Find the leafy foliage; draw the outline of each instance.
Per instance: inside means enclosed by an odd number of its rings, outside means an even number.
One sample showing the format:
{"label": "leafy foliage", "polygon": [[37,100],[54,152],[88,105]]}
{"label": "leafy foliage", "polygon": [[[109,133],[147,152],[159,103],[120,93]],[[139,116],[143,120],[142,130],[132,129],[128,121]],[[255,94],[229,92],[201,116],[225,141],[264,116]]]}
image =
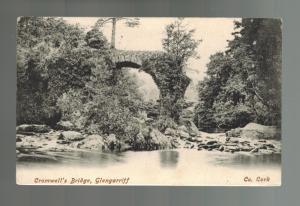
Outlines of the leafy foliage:
{"label": "leafy foliage", "polygon": [[243,126],[252,121],[262,124],[271,125],[279,125],[280,121],[281,95],[280,97],[281,73],[281,24],[280,20],[264,19],[244,19],[240,22],[235,22],[236,27],[235,38],[229,42],[229,49],[224,53],[217,53],[211,56],[210,63],[208,64],[207,77],[203,81],[199,83],[199,102],[196,109],[195,121],[199,128],[205,130],[216,127],[226,129]]}
{"label": "leafy foliage", "polygon": [[[162,123],[170,122],[169,127],[172,127],[174,120],[177,124],[179,122],[181,113],[183,108],[184,96],[185,91],[191,80],[186,76],[185,69],[186,63],[190,57],[195,56],[197,47],[200,42],[193,39],[194,30],[187,30],[184,26],[182,21],[179,20],[166,26],[166,37],[162,41],[163,47],[165,51],[162,55],[156,55],[143,63],[143,68],[155,68],[155,74],[152,75],[160,91],[160,112]],[[167,126],[163,124],[159,128],[164,128]]]}
{"label": "leafy foliage", "polygon": [[[42,123],[53,124],[59,119],[60,113],[55,105],[56,105],[56,92],[52,89],[59,89],[55,91],[64,91],[63,85],[55,88],[51,87],[57,76],[49,75],[49,68],[55,65],[65,66],[61,59],[66,56],[71,52],[78,52],[78,49],[82,43],[83,32],[78,27],[65,24],[63,20],[59,18],[25,17],[22,17],[18,20],[17,37],[17,119],[17,123]],[[76,59],[76,55],[70,66],[70,71],[77,67],[72,65],[81,64],[82,59]],[[78,83],[68,76],[63,80],[79,85]],[[67,57],[65,61],[71,61]],[[82,72],[81,70],[77,70],[77,72]]]}
{"label": "leafy foliage", "polygon": [[137,132],[138,126],[135,119],[138,117],[142,102],[133,78],[123,71],[119,74],[119,80],[116,85],[111,85],[111,79],[114,71],[112,63],[110,59],[110,50],[107,41],[99,30],[92,30],[85,34],[81,28],[67,24],[61,18],[22,17],[18,20],[17,51],[17,80],[18,84],[17,97],[17,124],[28,123],[48,124],[54,126],[60,119],[70,121],[76,125],[77,129],[84,130],[89,133],[95,133],[104,134],[115,133],[118,137],[122,138]]}
{"label": "leafy foliage", "polygon": [[170,54],[174,57],[173,58],[177,60],[179,64],[185,63],[190,57],[196,57],[196,51],[195,51],[201,41],[193,39],[193,35],[195,31],[196,30],[188,30],[184,24],[182,19],[180,19],[166,26],[165,30],[167,35],[166,38],[164,38],[162,42],[164,50],[169,54]]}

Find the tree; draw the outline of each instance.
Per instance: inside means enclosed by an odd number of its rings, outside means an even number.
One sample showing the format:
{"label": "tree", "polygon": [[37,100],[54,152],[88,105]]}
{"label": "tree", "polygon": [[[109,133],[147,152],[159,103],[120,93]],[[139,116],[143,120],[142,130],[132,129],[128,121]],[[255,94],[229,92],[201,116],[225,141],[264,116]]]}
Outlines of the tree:
{"label": "tree", "polygon": [[211,56],[209,64],[207,66],[207,77],[199,83],[199,102],[196,108],[195,122],[200,129],[208,130],[213,127],[218,127],[224,129],[229,129],[237,127],[241,127],[252,121],[262,124],[271,125],[280,125],[280,89],[281,82],[280,78],[281,74],[281,37],[280,20],[268,19],[244,19],[240,22],[235,22],[236,30],[233,41],[229,41],[227,52],[221,53],[217,53]]}
{"label": "tree", "polygon": [[[83,31],[76,26],[66,24],[61,18],[39,17],[19,17],[17,27],[17,123],[39,123],[54,124],[60,117],[56,104],[57,95],[67,89],[64,85],[81,87],[83,85],[76,79],[70,74],[83,76],[88,73],[88,69],[82,69],[81,65],[83,65],[86,58],[82,51],[83,45]],[[66,73],[62,81],[55,81],[64,75],[56,73],[59,67],[64,67],[65,70],[60,70]],[[51,76],[51,71],[55,72]]]}
{"label": "tree", "polygon": [[187,77],[184,69],[189,58],[196,57],[196,49],[200,42],[200,41],[193,39],[194,30],[188,30],[183,23],[183,20],[178,20],[166,26],[166,37],[162,40],[162,44],[165,51],[163,54],[147,59],[142,66],[145,68],[155,68],[154,79],[160,91],[160,115],[163,120],[162,122],[166,122],[168,118],[177,123],[179,122],[181,113],[183,106],[184,93],[191,80]]}
{"label": "tree", "polygon": [[135,18],[119,17],[110,17],[108,18],[102,18],[98,19],[95,25],[94,24],[94,29],[98,29],[102,27],[106,24],[108,23],[112,23],[112,27],[111,44],[111,48],[114,49],[115,49],[115,44],[116,30],[116,26],[117,22],[119,22],[124,21],[127,26],[130,27],[134,27],[139,25],[139,18]]}
{"label": "tree", "polygon": [[171,54],[176,61],[178,61],[179,66],[180,65],[186,63],[187,60],[191,57],[196,57],[196,49],[201,41],[202,40],[197,40],[193,39],[193,35],[195,31],[196,30],[188,30],[186,26],[186,25],[183,24],[183,19],[180,19],[166,26],[165,31],[166,29],[166,35],[167,35],[162,41],[163,49],[167,52],[165,53]]}
{"label": "tree", "polygon": [[85,40],[88,46],[95,49],[100,49],[107,50],[107,46],[108,44],[107,40],[104,36],[103,33],[96,29],[93,29],[86,33]]}

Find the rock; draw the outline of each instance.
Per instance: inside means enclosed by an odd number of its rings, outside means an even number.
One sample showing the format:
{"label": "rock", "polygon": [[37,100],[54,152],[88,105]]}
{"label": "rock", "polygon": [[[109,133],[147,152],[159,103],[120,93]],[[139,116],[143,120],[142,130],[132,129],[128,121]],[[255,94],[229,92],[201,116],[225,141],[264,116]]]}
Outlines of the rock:
{"label": "rock", "polygon": [[240,148],[237,146],[226,146],[225,150],[234,151],[235,152],[240,151]]}
{"label": "rock", "polygon": [[229,137],[240,137],[241,129],[242,128],[236,128],[234,129],[233,129],[229,131],[226,132],[226,136]]}
{"label": "rock", "polygon": [[152,129],[150,133],[150,145],[151,145],[155,148],[153,149],[159,148],[157,149],[162,149],[171,148],[171,144],[170,139],[163,134],[158,130],[156,129]]}
{"label": "rock", "polygon": [[80,132],[70,131],[65,131],[61,133],[59,139],[59,140],[72,141],[79,141],[85,138],[83,136]]}
{"label": "rock", "polygon": [[50,132],[51,128],[50,127],[46,125],[30,124],[23,124],[18,126],[17,126],[16,130],[18,134],[23,134],[21,133],[25,134],[29,132],[30,134],[30,132],[37,133],[45,133]]}
{"label": "rock", "polygon": [[187,133],[188,132],[188,128],[187,130],[186,126],[182,125],[178,127],[179,132],[180,131],[183,131]]}
{"label": "rock", "polygon": [[259,150],[259,148],[255,148],[250,151],[252,153],[257,153]]}
{"label": "rock", "polygon": [[274,148],[276,147],[272,144],[265,144],[266,147],[270,148]]}
{"label": "rock", "polygon": [[205,144],[209,145],[212,145],[217,143],[217,141],[213,140],[209,141]]}
{"label": "rock", "polygon": [[214,144],[212,145],[208,145],[208,148],[211,149],[215,149],[220,147],[222,145],[218,144]]}
{"label": "rock", "polygon": [[176,138],[172,138],[170,143],[171,143],[172,148],[179,148],[180,146],[180,144]]}
{"label": "rock", "polygon": [[56,126],[56,129],[61,130],[69,131],[70,130],[74,130],[75,128],[74,124],[69,121],[59,121]]}
{"label": "rock", "polygon": [[194,142],[200,142],[203,141],[198,139],[198,138],[193,137],[189,137],[188,139],[187,137],[187,141]]}
{"label": "rock", "polygon": [[224,148],[225,149],[223,145],[222,145],[217,149],[222,152],[223,150],[224,152]]}
{"label": "rock", "polygon": [[277,140],[281,138],[280,135],[280,130],[277,128],[273,126],[266,126],[254,123],[250,123],[245,126],[246,127],[234,129],[230,130],[231,134],[231,136],[234,136],[233,133],[236,135],[238,134],[239,137],[251,139],[277,139]]}
{"label": "rock", "polygon": [[22,140],[18,135],[16,138],[16,142],[21,142]]}
{"label": "rock", "polygon": [[240,151],[249,152],[254,148],[243,146],[245,147],[240,147]]}
{"label": "rock", "polygon": [[259,152],[261,154],[267,154],[267,155],[275,153],[271,150],[265,149],[260,149]]}
{"label": "rock", "polygon": [[67,144],[71,143],[71,141],[61,140],[57,140],[56,143],[59,144]]}
{"label": "rock", "polygon": [[195,137],[199,134],[194,132],[189,132],[190,136]]}
{"label": "rock", "polygon": [[176,135],[176,131],[174,129],[168,128],[167,128],[164,133],[165,135],[174,136]]}
{"label": "rock", "polygon": [[235,144],[239,143],[239,140],[232,140],[229,142],[233,143],[237,143]]}
{"label": "rock", "polygon": [[184,123],[187,129],[187,132],[192,136],[196,136],[200,134],[198,133],[200,133],[198,129],[194,123],[194,122],[190,120],[186,120]]}
{"label": "rock", "polygon": [[249,145],[251,143],[249,141],[245,140],[239,142],[243,145]]}
{"label": "rock", "polygon": [[266,150],[267,148],[268,147],[264,144],[265,145],[262,145],[258,148],[261,149]]}
{"label": "rock", "polygon": [[180,130],[179,133],[180,138],[181,138],[185,139],[190,137],[188,133],[182,130]]}
{"label": "rock", "polygon": [[207,149],[210,147],[207,145],[203,145],[202,148]]}
{"label": "rock", "polygon": [[83,139],[77,146],[77,148],[93,150],[98,150],[96,151],[102,150],[105,146],[104,140],[102,136],[98,135],[90,135]]}

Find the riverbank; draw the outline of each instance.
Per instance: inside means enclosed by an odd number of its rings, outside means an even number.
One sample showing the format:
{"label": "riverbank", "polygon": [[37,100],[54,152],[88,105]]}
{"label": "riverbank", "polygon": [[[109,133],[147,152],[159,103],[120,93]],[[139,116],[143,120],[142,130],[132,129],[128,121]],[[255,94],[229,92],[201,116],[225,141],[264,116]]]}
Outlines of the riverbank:
{"label": "riverbank", "polygon": [[136,143],[122,142],[117,139],[115,135],[111,134],[105,137],[94,134],[93,135],[83,134],[77,131],[54,130],[47,127],[37,126],[34,130],[32,124],[30,129],[25,126],[21,126],[17,127],[16,144],[17,161],[56,161],[65,154],[63,152],[78,151],[109,152],[122,152],[130,150],[134,151],[174,149],[187,149],[211,151],[218,151],[226,153],[247,153],[252,155],[281,154],[281,144],[280,140],[263,136],[262,133],[254,130],[239,128],[239,134],[235,133],[237,129],[224,133],[207,133],[199,131],[192,131],[183,126],[176,129],[166,129],[164,133],[158,131],[153,129],[147,139],[144,139],[142,135],[136,139]]}

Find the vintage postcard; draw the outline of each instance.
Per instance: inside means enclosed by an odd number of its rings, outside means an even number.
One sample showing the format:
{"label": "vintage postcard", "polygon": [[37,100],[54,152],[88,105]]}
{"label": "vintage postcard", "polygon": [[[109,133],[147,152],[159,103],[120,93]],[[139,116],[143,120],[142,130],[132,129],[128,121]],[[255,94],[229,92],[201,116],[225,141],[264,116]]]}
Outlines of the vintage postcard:
{"label": "vintage postcard", "polygon": [[264,18],[167,18],[97,17],[24,17],[17,18],[17,106],[16,145],[16,183],[24,185],[159,185],[184,186],[281,186],[281,93],[282,19]]}

